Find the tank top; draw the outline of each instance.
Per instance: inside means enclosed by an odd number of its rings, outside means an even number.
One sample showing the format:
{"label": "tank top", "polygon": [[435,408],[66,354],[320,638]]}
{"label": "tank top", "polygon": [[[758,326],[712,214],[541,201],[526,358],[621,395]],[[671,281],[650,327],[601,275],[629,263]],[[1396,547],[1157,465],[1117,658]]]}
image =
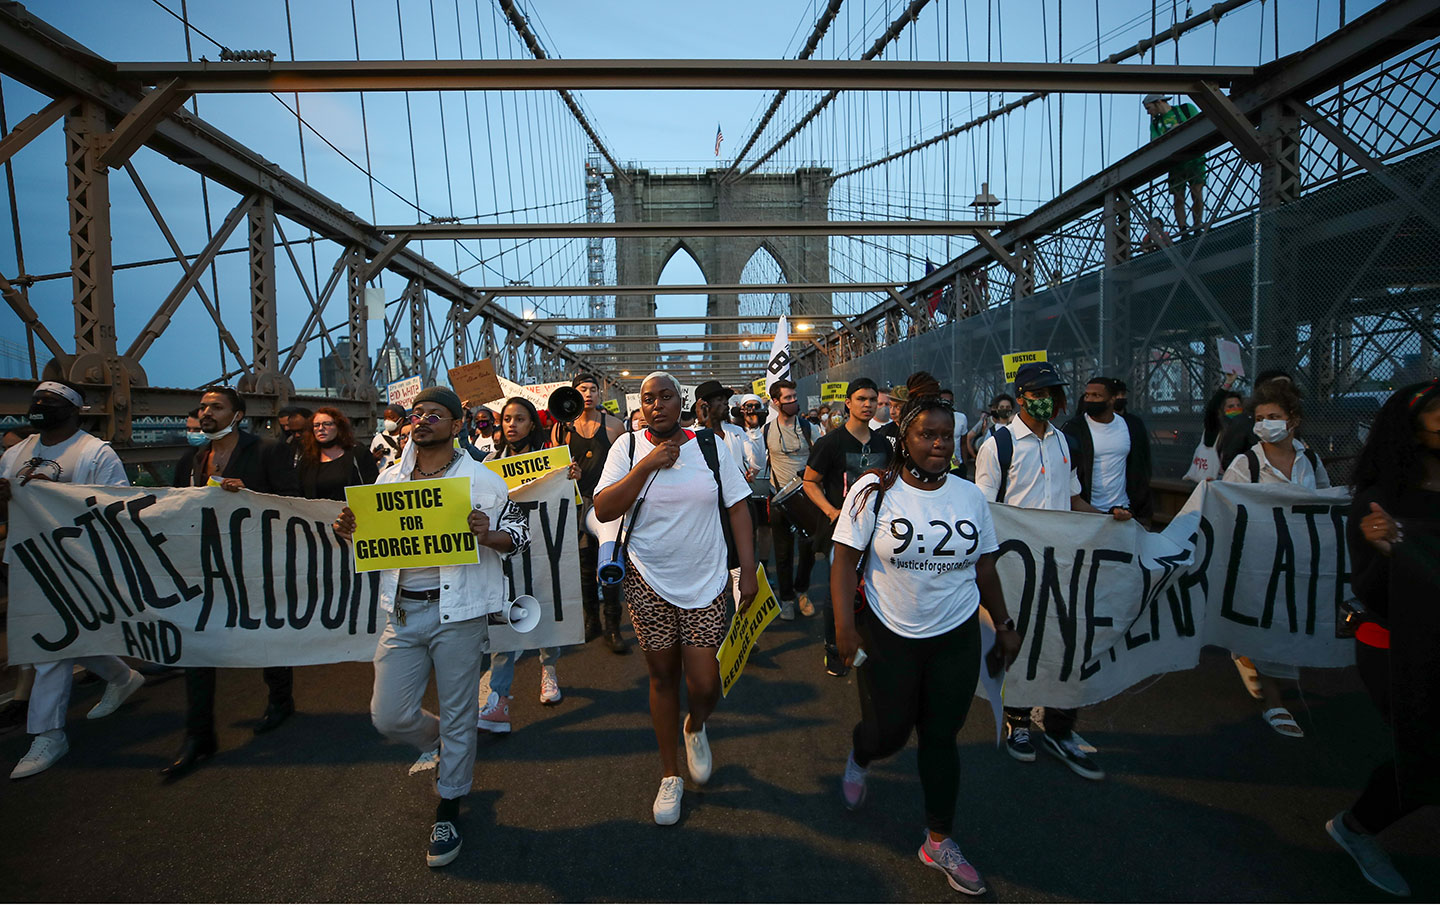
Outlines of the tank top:
{"label": "tank top", "polygon": [[580,476],[577,483],[582,497],[587,498],[593,497],[611,445],[606,424],[606,417],[602,416],[601,423],[592,438],[586,438],[572,430],[567,434],[572,460],[580,465]]}

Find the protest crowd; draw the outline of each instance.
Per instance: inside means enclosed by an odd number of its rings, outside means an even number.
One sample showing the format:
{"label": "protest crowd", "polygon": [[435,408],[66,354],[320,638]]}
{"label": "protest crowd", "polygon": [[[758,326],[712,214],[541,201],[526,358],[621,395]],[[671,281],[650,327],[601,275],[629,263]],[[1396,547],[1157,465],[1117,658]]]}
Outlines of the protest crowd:
{"label": "protest crowd", "polygon": [[[304,627],[320,635],[348,630],[375,666],[369,711],[376,732],[413,749],[417,768],[435,771],[436,810],[423,844],[429,867],[453,862],[469,833],[460,808],[475,779],[477,734],[511,734],[517,661],[538,647],[540,688],[519,691],[547,706],[562,701],[566,646],[594,644],[622,657],[643,657],[660,771],[651,813],[658,826],[680,822],[685,791],[705,784],[719,759],[744,760],[741,743],[711,747],[726,721],[722,696],[743,669],[722,653],[744,624],[757,636],[768,620],[814,621],[815,671],[853,680],[859,695],[850,743],[836,740],[837,808],[863,810],[869,770],[916,739],[920,802],[892,807],[924,815],[917,859],[965,895],[986,893],[984,876],[961,852],[972,830],[956,826],[962,779],[957,737],[983,692],[1001,722],[1002,755],[1027,765],[1043,754],[1087,781],[1103,781],[1105,755],[1081,735],[1085,707],[1131,685],[1101,658],[1163,635],[1161,615],[1222,591],[1240,636],[1227,637],[1239,680],[1276,736],[1305,737],[1289,695],[1311,661],[1300,642],[1271,643],[1260,632],[1289,621],[1352,663],[1393,735],[1389,761],[1351,768],[1352,788],[1324,829],[1377,889],[1401,896],[1410,890],[1375,836],[1407,814],[1440,801],[1436,708],[1440,687],[1440,382],[1399,386],[1382,405],[1340,497],[1321,458],[1305,442],[1304,392],[1286,372],[1262,372],[1245,394],[1230,380],[1209,397],[1190,471],[1192,513],[1166,514],[1176,543],[1232,577],[1200,589],[1171,570],[1142,578],[1104,644],[1045,629],[1045,602],[1080,611],[1082,585],[1026,535],[1045,520],[1092,547],[1085,635],[1095,636],[1096,570],[1142,560],[1161,536],[1149,429],[1126,405],[1125,383],[1102,374],[1074,387],[1043,360],[1019,365],[1010,388],[971,414],[932,375],[918,371],[897,387],[855,375],[825,405],[802,408],[795,381],[772,374],[764,396],[709,380],[691,389],[661,370],[640,382],[637,409],[605,401],[602,381],[582,373],[543,407],[525,396],[478,401],[441,384],[383,408],[370,439],[337,407],[281,409],[276,426],[246,416],[246,397],[229,386],[197,390],[171,490],[134,489],[111,445],[82,427],[83,389],[48,379],[35,385],[27,426],[5,433],[0,492],[8,523],[9,645],[45,638],[49,659],[31,658],[0,721],[32,738],[10,779],[65,771],[67,708],[80,667],[106,685],[89,719],[113,715],[148,681],[183,673],[186,705],[173,760],[157,768],[170,784],[202,768],[217,751],[215,699],[217,668],[235,665],[178,617],[189,656],[168,662],[163,629],[137,650],[75,643],[102,627],[93,602],[136,613],[194,599],[204,607],[195,629]],[[119,553],[126,531],[155,532],[140,512],[164,494],[230,515],[200,529],[201,564],[173,562],[158,543],[154,570],[132,548],[103,579],[88,575],[72,553],[84,544]],[[462,554],[365,566],[384,546],[359,544],[382,518],[419,529],[446,513],[455,528],[423,537]],[[1235,568],[1263,530],[1308,553],[1307,572],[1295,566],[1232,590]],[[268,734],[297,714],[291,664],[250,662],[268,688],[253,733]],[[28,512],[22,535],[17,510],[70,483],[93,495],[71,528]],[[1241,502],[1230,548],[1219,547],[1210,500]],[[1291,528],[1255,508],[1271,499],[1297,515]],[[281,532],[241,536],[254,508]],[[526,643],[525,619],[566,631]],[[1135,679],[1175,668],[1142,660]],[[295,664],[314,664],[299,649],[274,648]],[[373,635],[365,635],[363,602],[375,602]],[[439,712],[421,707],[433,675]],[[1241,614],[1244,595],[1264,616]],[[1088,674],[1111,686],[1082,689]],[[126,584],[144,593],[126,607]]]}

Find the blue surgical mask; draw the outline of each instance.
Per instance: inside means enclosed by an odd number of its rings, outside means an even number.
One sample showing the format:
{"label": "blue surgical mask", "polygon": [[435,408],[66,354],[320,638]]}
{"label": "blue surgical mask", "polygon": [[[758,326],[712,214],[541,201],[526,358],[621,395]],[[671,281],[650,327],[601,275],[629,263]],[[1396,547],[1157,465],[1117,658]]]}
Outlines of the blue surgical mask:
{"label": "blue surgical mask", "polygon": [[203,446],[207,440],[205,433],[198,430],[186,432],[186,440],[192,446],[196,447]]}

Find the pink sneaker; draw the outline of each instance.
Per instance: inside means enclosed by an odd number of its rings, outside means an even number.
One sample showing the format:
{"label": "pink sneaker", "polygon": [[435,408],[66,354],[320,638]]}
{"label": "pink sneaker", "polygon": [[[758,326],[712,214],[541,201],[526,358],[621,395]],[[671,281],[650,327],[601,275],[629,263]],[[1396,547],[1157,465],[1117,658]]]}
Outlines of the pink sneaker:
{"label": "pink sneaker", "polygon": [[986,885],[978,872],[963,855],[953,839],[948,838],[938,843],[932,841],[927,833],[925,840],[919,851],[919,857],[924,865],[944,872],[951,887],[955,890],[970,895],[980,895],[987,892]]}
{"label": "pink sneaker", "polygon": [[865,800],[867,787],[866,786],[867,769],[860,767],[854,760],[853,750],[847,758],[847,762],[842,783],[842,796],[847,809],[854,810],[859,808]]}
{"label": "pink sneaker", "polygon": [[509,697],[502,697],[492,691],[487,698],[486,705],[480,711],[477,723],[477,728],[495,733],[509,733],[511,729],[509,709]]}

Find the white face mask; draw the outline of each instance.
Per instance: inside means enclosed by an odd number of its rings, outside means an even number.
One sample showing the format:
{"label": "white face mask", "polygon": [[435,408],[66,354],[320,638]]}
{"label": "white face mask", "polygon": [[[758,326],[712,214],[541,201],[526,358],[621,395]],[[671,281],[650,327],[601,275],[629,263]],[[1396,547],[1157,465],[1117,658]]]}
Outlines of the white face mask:
{"label": "white face mask", "polygon": [[1283,441],[1290,433],[1289,421],[1275,419],[1259,420],[1255,421],[1255,432],[1261,441],[1273,444]]}
{"label": "white face mask", "polygon": [[390,419],[383,420],[383,428],[386,433],[393,434],[398,431],[399,427],[400,427],[398,422]]}
{"label": "white face mask", "polygon": [[212,432],[202,432],[205,438],[212,442],[222,439],[233,431],[236,424],[239,420],[238,412],[230,423],[222,429]]}

